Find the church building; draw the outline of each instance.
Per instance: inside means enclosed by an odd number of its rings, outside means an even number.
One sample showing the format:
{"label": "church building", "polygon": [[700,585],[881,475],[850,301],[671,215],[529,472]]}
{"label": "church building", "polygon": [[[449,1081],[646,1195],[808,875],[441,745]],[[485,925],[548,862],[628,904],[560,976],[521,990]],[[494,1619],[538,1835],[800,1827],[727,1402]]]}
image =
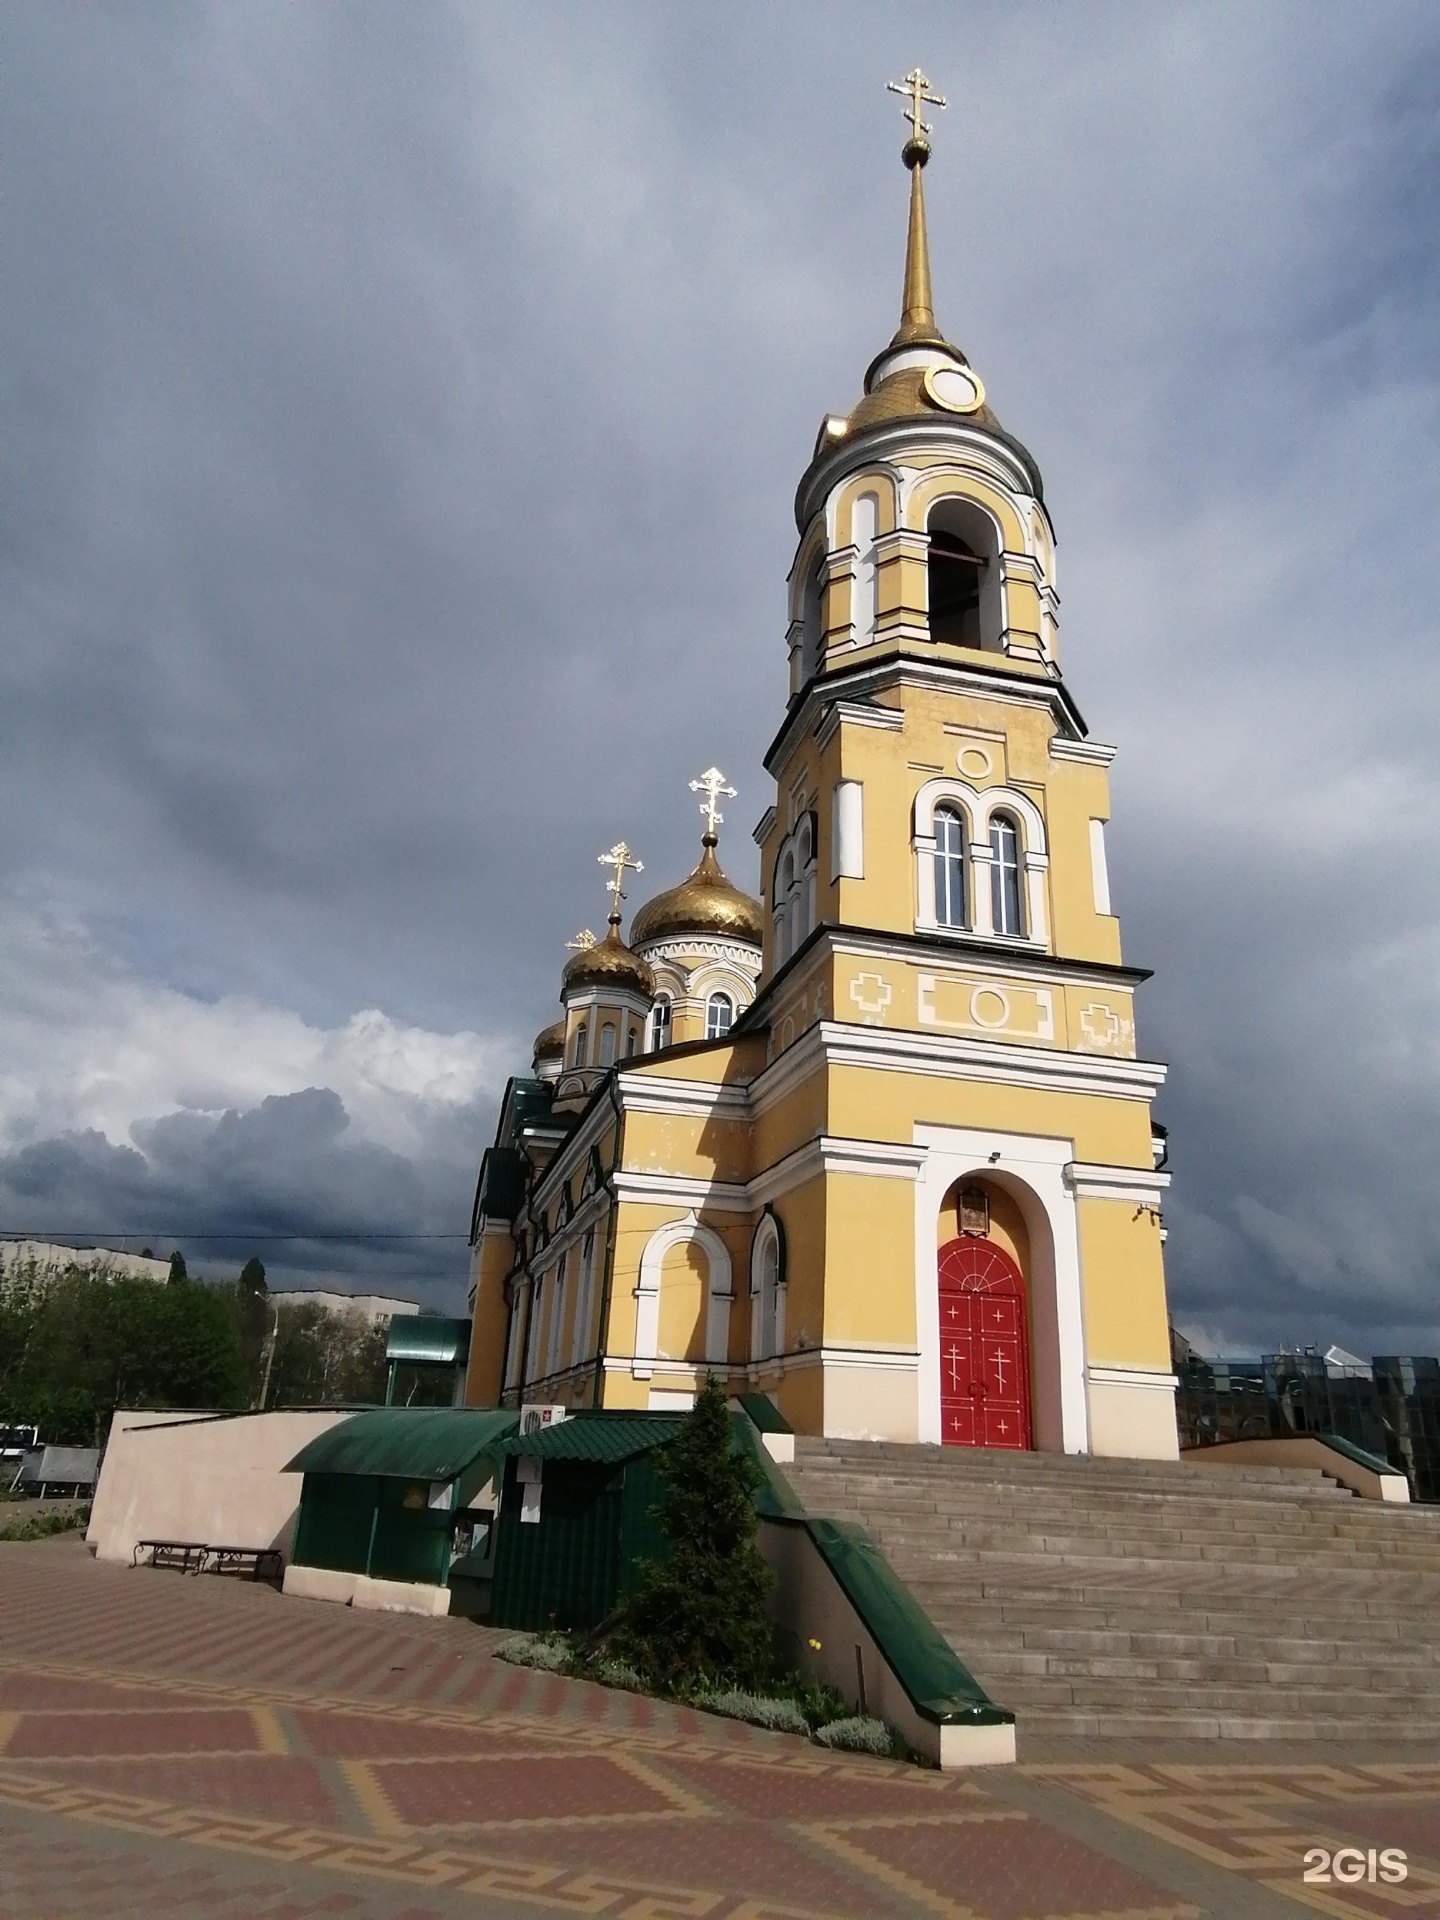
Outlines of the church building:
{"label": "church building", "polygon": [[1104,854],[1111,748],[1092,740],[1061,670],[1055,535],[1036,459],[996,418],[979,373],[938,328],[932,302],[923,184],[926,81],[909,78],[909,215],[900,323],[849,410],[825,415],[795,497],[798,543],[788,585],[788,696],[764,764],[774,795],[757,827],[762,898],[733,886],[717,859],[726,778],[712,767],[701,779],[702,858],[687,879],[641,904],[623,938],[623,901],[643,867],[623,841],[609,851],[611,909],[605,938],[580,934],[561,976],[562,1018],[537,1037],[531,1073],[511,1080],[480,1174],[472,1226],[470,1404],[670,1409],[687,1405],[708,1371],[736,1392],[766,1393],[797,1433],[1165,1459],[1178,1455],[1159,1204],[1167,1179],[1150,1110],[1166,1069],[1137,1055],[1134,998],[1147,974],[1123,962]]}

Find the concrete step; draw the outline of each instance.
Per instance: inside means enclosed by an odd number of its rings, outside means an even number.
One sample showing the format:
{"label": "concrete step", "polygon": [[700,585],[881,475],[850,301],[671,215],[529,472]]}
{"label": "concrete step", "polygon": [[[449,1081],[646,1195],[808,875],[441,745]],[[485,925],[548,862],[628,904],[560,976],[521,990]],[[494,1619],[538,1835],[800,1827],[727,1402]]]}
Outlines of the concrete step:
{"label": "concrete step", "polygon": [[1201,1471],[1187,1464],[1107,1461],[800,1439],[791,1480],[811,1511],[860,1522],[988,1691],[1017,1711],[1021,1730],[1096,1736],[1423,1739],[1440,1733],[1440,1512],[1366,1504],[1316,1471],[1268,1467]]}

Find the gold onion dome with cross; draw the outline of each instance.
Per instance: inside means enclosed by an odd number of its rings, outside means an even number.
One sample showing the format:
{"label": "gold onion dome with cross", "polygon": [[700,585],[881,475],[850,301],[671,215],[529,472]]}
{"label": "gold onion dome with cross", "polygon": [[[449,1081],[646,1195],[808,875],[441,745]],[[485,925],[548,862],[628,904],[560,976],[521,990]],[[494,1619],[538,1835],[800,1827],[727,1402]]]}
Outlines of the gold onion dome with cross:
{"label": "gold onion dome with cross", "polygon": [[656,895],[638,910],[631,927],[631,943],[641,945],[672,937],[695,935],[729,938],[759,947],[763,939],[762,903],[735,886],[720,868],[715,852],[719,840],[715,829],[724,821],[717,802],[736,793],[716,767],[689,783],[692,791],[705,794],[699,808],[705,820],[701,861],[681,883]]}
{"label": "gold onion dome with cross", "polygon": [[600,864],[614,868],[614,877],[607,885],[613,900],[605,938],[597,942],[588,930],[571,943],[576,950],[562,972],[562,993],[582,987],[627,987],[650,998],[654,994],[654,976],[647,962],[620,940],[621,903],[625,897],[623,882],[626,871],[643,872],[643,863],[635,858],[623,840],[597,858]]}
{"label": "gold onion dome with cross", "polygon": [[927,419],[947,421],[992,435],[1018,456],[1030,474],[1037,498],[1044,498],[1039,468],[1027,449],[1003,428],[987,402],[984,385],[961,350],[943,337],[934,314],[922,172],[930,157],[930,126],[921,116],[925,104],[945,108],[945,98],[930,90],[930,81],[917,66],[902,82],[889,82],[889,90],[911,99],[904,113],[912,127],[901,157],[910,174],[910,203],[900,325],[888,345],[866,369],[864,395],[848,416],[829,415],[823,422],[809,471],[802,478],[796,501],[804,496],[817,466],[891,424]]}

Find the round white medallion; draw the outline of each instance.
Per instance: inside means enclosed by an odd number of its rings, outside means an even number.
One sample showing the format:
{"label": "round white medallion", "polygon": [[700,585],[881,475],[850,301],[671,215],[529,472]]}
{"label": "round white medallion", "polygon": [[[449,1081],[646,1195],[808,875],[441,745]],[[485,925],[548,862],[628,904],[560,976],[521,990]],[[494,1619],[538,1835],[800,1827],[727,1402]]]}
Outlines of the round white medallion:
{"label": "round white medallion", "polygon": [[985,390],[979,377],[973,370],[952,365],[928,368],[923,379],[924,392],[934,405],[948,412],[967,414],[978,411],[984,404]]}

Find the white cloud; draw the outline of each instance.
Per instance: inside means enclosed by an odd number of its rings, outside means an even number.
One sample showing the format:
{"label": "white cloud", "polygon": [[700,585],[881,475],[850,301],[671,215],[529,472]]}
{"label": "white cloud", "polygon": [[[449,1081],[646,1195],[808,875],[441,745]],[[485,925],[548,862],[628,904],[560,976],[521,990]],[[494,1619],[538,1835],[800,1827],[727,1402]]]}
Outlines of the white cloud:
{"label": "white cloud", "polygon": [[177,1113],[253,1109],[268,1096],[328,1087],[342,1098],[355,1136],[404,1154],[421,1150],[434,1126],[498,1092],[518,1051],[514,1036],[439,1032],[400,1022],[376,1009],[363,1009],[332,1029],[313,1025],[291,1010],[241,994],[209,1001],[148,977],[78,922],[20,914],[0,929],[0,998],[7,1007],[6,1040],[0,1075],[0,1137],[12,1148],[47,1135],[94,1129],[115,1145],[134,1143],[136,1126]]}

